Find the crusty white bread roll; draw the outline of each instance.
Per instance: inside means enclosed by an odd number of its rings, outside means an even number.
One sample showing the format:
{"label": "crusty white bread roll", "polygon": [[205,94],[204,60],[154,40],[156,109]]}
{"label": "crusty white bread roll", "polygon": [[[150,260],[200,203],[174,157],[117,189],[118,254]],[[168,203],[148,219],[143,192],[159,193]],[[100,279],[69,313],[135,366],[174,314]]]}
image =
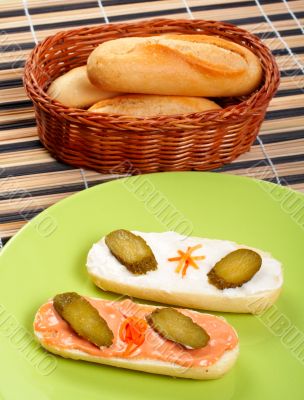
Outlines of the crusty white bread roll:
{"label": "crusty white bread roll", "polygon": [[167,375],[184,378],[199,379],[212,379],[219,378],[231,369],[237,359],[239,351],[238,337],[236,332],[222,317],[218,317],[208,314],[203,314],[190,310],[179,310],[203,328],[211,338],[205,347],[197,349],[188,349],[161,336],[148,325],[143,343],[134,349],[131,353],[125,354],[127,344],[121,340],[120,334],[121,326],[126,318],[143,318],[158,307],[136,304],[128,299],[119,302],[85,297],[97,309],[99,313],[106,321],[114,336],[113,344],[109,348],[103,347],[99,348],[77,335],[59,315],[55,310],[51,301],[41,306],[36,314],[34,324],[34,334],[42,346],[47,350],[62,357],[86,361],[152,373]]}
{"label": "crusty white bread roll", "polygon": [[[143,275],[135,275],[117,260],[110,251],[103,238],[90,249],[87,260],[87,270],[94,283],[101,289],[135,297],[164,303],[213,311],[247,313],[258,313],[267,309],[275,302],[280,293],[283,282],[281,263],[266,252],[228,241],[184,236],[174,232],[151,233],[131,231],[143,238],[150,247],[156,259],[158,265],[156,270],[150,271]],[[260,269],[250,280],[239,287],[220,289],[209,283],[207,274],[219,260],[231,252],[241,248],[252,249],[262,257],[262,263]],[[179,255],[178,251],[186,251],[188,247],[198,246],[203,246],[194,252],[194,256],[201,256],[205,258],[197,261],[198,269],[189,267],[185,276],[176,272],[178,261],[169,261],[168,259]]]}
{"label": "crusty white bread roll", "polygon": [[108,92],[92,85],[88,78],[86,65],[71,70],[53,81],[48,89],[47,93],[52,99],[56,100],[66,106],[78,108],[85,108],[90,106],[100,100],[115,96],[117,93]]}
{"label": "crusty white bread roll", "polygon": [[157,115],[163,115],[186,114],[206,111],[216,109],[221,109],[221,107],[214,102],[208,99],[196,97],[176,96],[141,95],[130,94],[115,97],[113,98],[100,101],[92,106],[89,110],[93,112],[117,114],[141,117],[147,117]]}
{"label": "crusty white bread roll", "polygon": [[237,96],[249,94],[259,86],[262,78],[262,68],[259,59],[248,49],[230,41],[215,36],[201,35],[188,35],[169,34],[160,36],[142,37],[132,37],[122,38],[105,42],[100,45],[90,54],[87,64],[89,80],[95,85],[105,90],[130,93],[214,97]]}

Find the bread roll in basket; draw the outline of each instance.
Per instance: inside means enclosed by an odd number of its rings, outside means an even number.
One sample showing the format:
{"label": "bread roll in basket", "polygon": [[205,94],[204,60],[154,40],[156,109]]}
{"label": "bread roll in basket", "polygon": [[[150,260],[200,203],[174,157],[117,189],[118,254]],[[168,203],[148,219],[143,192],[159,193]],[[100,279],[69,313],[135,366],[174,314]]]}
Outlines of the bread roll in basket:
{"label": "bread roll in basket", "polygon": [[[268,105],[276,91],[279,83],[279,71],[270,50],[255,36],[244,30],[230,24],[215,21],[193,20],[154,19],[131,23],[109,24],[60,32],[42,41],[31,53],[25,66],[24,79],[25,88],[34,105],[39,137],[44,145],[56,159],[78,167],[90,168],[103,173],[122,173],[127,172],[144,173],[161,171],[206,170],[216,168],[230,162],[249,149],[257,135]],[[189,114],[165,115],[145,117],[98,113],[64,106],[46,95],[48,88],[55,79],[74,68],[85,65],[89,56],[96,47],[106,41],[126,37],[140,37],[155,36],[164,34],[207,35],[225,39],[247,48],[259,58],[262,68],[262,82],[254,92],[239,97],[211,98],[223,108]]]}

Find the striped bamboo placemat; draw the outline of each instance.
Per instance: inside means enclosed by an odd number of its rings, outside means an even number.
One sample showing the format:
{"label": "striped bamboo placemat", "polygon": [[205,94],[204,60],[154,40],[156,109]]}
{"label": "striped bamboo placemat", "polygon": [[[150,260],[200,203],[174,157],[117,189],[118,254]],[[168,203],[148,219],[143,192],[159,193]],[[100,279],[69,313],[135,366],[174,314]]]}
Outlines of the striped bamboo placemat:
{"label": "striped bamboo placemat", "polygon": [[22,84],[22,75],[25,59],[36,43],[58,31],[82,26],[159,17],[212,19],[234,23],[258,35],[272,49],[281,71],[281,83],[278,93],[271,103],[259,137],[250,152],[241,156],[233,163],[217,170],[221,172],[250,176],[275,182],[304,192],[304,27],[304,0],[289,1],[285,0],[232,0],[228,2],[221,0],[168,0],[164,1],[122,0],[53,0],[49,1],[35,0],[0,0],[1,40],[0,85],[1,100],[0,109],[0,247],[30,219],[47,207],[71,194],[105,181],[111,180],[114,176],[98,174],[92,171],[76,169],[55,161],[42,146],[37,138],[34,115],[31,103],[26,97]]}

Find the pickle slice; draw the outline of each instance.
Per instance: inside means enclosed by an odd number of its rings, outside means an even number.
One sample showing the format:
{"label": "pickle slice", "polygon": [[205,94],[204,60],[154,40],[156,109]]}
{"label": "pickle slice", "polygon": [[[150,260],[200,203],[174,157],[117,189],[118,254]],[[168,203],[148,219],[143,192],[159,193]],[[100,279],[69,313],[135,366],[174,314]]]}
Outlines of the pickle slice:
{"label": "pickle slice", "polygon": [[59,314],[71,327],[77,334],[95,345],[99,347],[104,346],[108,347],[112,344],[114,336],[113,333],[108,326],[106,321],[101,317],[96,309],[83,297],[74,292],[69,292],[55,295],[53,303],[55,309]]}
{"label": "pickle slice", "polygon": [[105,242],[112,253],[120,263],[124,265],[131,273],[139,275],[142,274],[146,274],[148,271],[157,269],[157,263],[154,255],[151,249],[142,237],[138,236],[127,230],[120,229],[109,233],[105,238]]}
{"label": "pickle slice", "polygon": [[181,345],[187,348],[198,349],[206,346],[210,338],[206,331],[200,326],[193,322],[191,318],[185,315],[173,308],[160,308],[162,309],[157,309],[147,316],[146,319],[150,326],[159,334],[165,338]]}
{"label": "pickle slice", "polygon": [[260,255],[254,251],[249,249],[239,249],[230,253],[224,257],[209,271],[208,276],[209,283],[222,290],[226,288],[235,288],[241,286],[252,278],[259,270],[262,263],[262,259]]}

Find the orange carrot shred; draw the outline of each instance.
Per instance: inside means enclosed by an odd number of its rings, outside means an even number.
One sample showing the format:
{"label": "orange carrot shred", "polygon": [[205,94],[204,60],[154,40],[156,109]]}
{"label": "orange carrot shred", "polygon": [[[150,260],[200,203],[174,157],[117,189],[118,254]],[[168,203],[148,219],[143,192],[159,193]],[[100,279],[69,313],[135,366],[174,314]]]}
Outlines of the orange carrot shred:
{"label": "orange carrot shred", "polygon": [[123,354],[125,355],[123,356],[128,356],[136,349],[136,345],[134,348],[134,344],[130,342],[131,343],[128,343],[126,348]]}
{"label": "orange carrot shred", "polygon": [[148,327],[147,323],[144,319],[140,319],[135,317],[127,317],[123,322],[120,327],[119,332],[119,336],[121,340],[127,344],[127,346],[123,354],[127,356],[134,352],[138,346],[144,343],[145,337],[145,333]]}
{"label": "orange carrot shred", "polygon": [[171,257],[173,258],[168,258],[168,261],[179,261],[180,259],[180,257]]}
{"label": "orange carrot shred", "polygon": [[200,248],[202,248],[202,244],[198,244],[195,246],[191,247],[191,252],[192,252]]}
{"label": "orange carrot shred", "polygon": [[185,255],[184,257],[183,255],[181,258],[180,256],[180,261],[175,271],[178,273],[180,272],[183,266],[186,259]]}
{"label": "orange carrot shred", "polygon": [[195,269],[199,269],[198,265],[192,260],[194,259],[189,259],[189,260],[188,264],[195,268]]}
{"label": "orange carrot shred", "polygon": [[179,262],[175,270],[176,273],[182,273],[183,278],[186,274],[189,266],[191,266],[196,269],[200,268],[194,260],[201,260],[205,259],[205,256],[201,255],[202,256],[192,256],[192,253],[196,250],[202,247],[201,243],[196,245],[192,247],[187,247],[187,248],[186,252],[182,251],[183,250],[178,250],[179,257],[174,257],[168,258],[168,261],[177,261]]}

